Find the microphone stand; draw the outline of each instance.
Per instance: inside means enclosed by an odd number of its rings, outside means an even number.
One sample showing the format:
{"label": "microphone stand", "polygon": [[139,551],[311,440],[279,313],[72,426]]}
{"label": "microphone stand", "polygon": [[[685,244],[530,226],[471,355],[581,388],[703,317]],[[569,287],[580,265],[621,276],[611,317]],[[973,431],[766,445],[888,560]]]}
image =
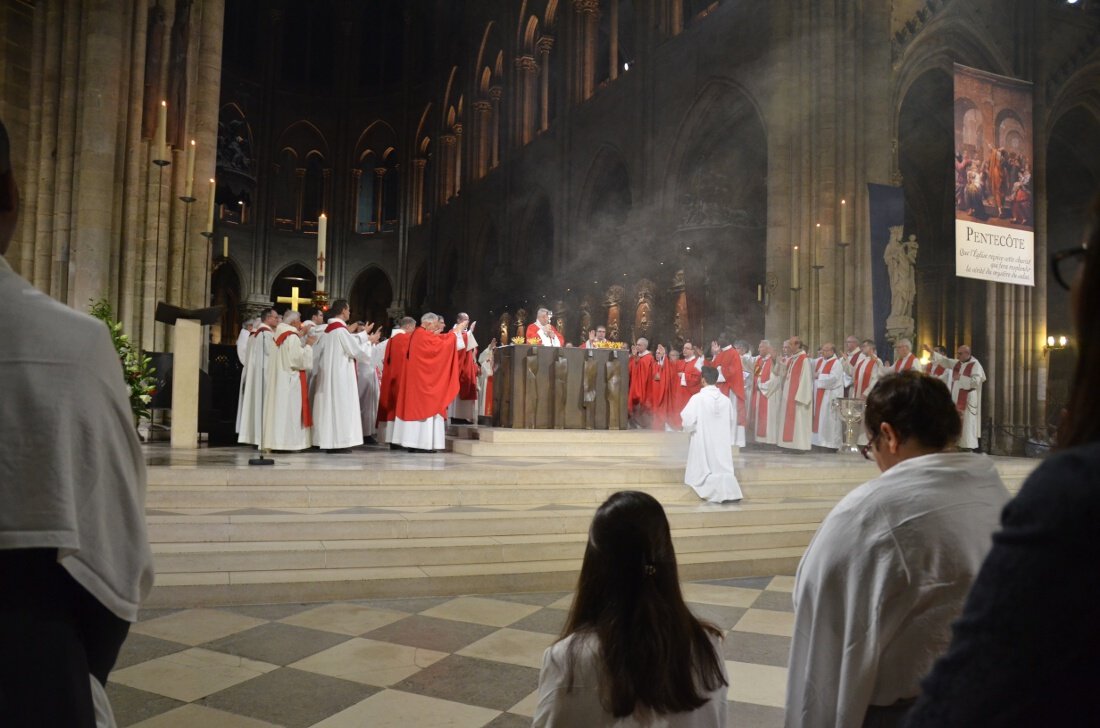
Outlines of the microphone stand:
{"label": "microphone stand", "polygon": [[265,456],[263,447],[264,419],[263,410],[266,397],[266,343],[263,339],[264,331],[259,333],[262,356],[261,381],[261,400],[259,430],[259,442],[257,445],[257,457],[249,459],[248,464],[251,466],[263,466],[274,465],[274,460]]}

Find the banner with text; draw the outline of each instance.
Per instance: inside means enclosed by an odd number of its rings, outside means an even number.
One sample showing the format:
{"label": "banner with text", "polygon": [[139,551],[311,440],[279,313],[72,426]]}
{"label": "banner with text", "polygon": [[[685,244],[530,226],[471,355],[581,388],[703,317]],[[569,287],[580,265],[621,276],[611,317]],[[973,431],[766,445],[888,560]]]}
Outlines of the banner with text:
{"label": "banner with text", "polygon": [[956,276],[1005,283],[1034,286],[1035,276],[1032,163],[1033,156],[1032,83],[984,72],[956,64],[954,68]]}

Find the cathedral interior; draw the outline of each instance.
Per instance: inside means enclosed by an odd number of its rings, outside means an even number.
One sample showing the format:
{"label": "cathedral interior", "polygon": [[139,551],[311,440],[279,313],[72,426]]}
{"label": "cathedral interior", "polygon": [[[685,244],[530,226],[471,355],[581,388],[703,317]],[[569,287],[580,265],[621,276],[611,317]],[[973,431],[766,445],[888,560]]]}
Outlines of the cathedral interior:
{"label": "cathedral interior", "polygon": [[[281,297],[310,298],[318,288],[318,226],[326,216],[325,293],[350,299],[353,318],[388,326],[397,315],[470,313],[483,344],[512,335],[544,305],[573,344],[599,323],[618,341],[644,336],[667,345],[711,341],[721,330],[750,342],[799,335],[810,345],[874,336],[867,184],[900,186],[905,200],[904,235],[920,241],[912,319],[915,344],[972,345],[991,377],[986,402],[995,449],[1009,452],[1056,417],[1067,392],[1071,352],[1046,347],[1047,335],[1071,335],[1067,294],[1051,283],[1048,254],[1080,241],[1100,180],[1100,3],[1095,0],[782,0],[768,3],[741,0],[122,0],[112,3],[6,0],[3,10],[0,113],[10,131],[26,211],[8,260],[35,285],[76,308],[105,297],[144,349],[166,349],[166,328],[152,319],[156,302],[225,308],[210,344],[232,342],[243,320]],[[1029,81],[1033,85],[1035,286],[990,283],[955,276],[953,64]],[[166,166],[151,165],[157,104],[168,103]],[[196,140],[194,183],[189,181],[188,140]]]}

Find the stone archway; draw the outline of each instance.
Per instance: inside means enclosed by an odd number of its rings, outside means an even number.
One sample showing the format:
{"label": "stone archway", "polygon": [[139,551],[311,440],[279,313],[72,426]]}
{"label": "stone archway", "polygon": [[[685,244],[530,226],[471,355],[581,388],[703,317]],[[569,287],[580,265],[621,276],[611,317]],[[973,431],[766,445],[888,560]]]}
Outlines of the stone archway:
{"label": "stone archway", "polygon": [[[278,297],[291,297],[294,286],[298,288],[298,298],[310,298],[316,287],[316,276],[311,270],[301,263],[294,263],[283,268],[273,281],[270,291],[272,306],[281,314],[292,307],[288,303],[278,303]],[[302,310],[304,304],[300,304],[298,310]]]}
{"label": "stone archway", "polygon": [[211,344],[233,344],[242,324],[242,316],[240,308],[241,298],[241,279],[235,265],[227,259],[221,259],[215,263],[211,278],[211,305],[224,307],[219,323],[211,328]]}
{"label": "stone archway", "polygon": [[388,310],[394,298],[392,285],[386,273],[376,266],[371,266],[360,272],[355,278],[350,290],[348,298],[353,321],[373,322],[377,327],[381,327],[387,336],[392,323],[389,318]]}

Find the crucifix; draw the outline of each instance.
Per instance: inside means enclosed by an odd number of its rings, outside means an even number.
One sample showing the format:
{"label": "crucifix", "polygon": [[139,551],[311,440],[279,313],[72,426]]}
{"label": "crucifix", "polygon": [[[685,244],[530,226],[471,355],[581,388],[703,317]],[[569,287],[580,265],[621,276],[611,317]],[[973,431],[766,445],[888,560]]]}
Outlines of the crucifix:
{"label": "crucifix", "polygon": [[323,282],[325,274],[325,265],[326,259],[323,251],[321,252],[317,259],[318,269],[317,267],[318,273],[317,275],[318,279],[319,287],[323,288]]}
{"label": "crucifix", "polygon": [[290,297],[281,296],[276,298],[276,303],[286,303],[290,304],[292,310],[299,311],[299,304],[304,303],[308,303],[311,299],[299,297],[299,287],[292,285]]}

